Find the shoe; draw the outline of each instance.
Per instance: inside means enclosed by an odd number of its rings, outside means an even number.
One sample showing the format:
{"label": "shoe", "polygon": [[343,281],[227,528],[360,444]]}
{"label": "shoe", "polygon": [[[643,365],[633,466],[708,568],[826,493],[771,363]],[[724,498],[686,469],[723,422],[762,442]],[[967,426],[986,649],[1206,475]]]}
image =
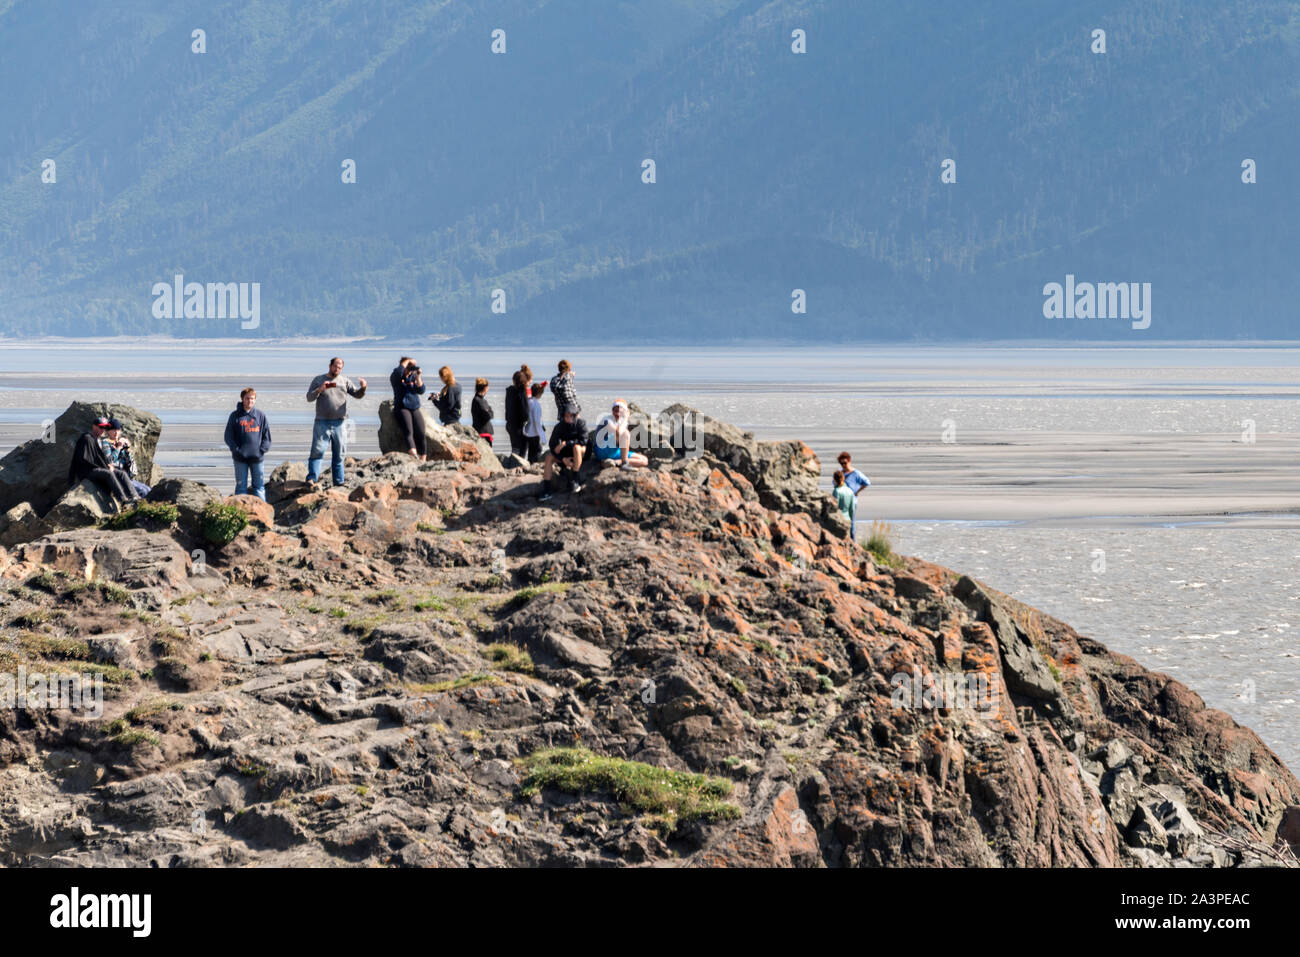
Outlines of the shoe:
{"label": "shoe", "polygon": [[570,486],[570,493],[575,494],[581,492],[584,486],[578,481],[574,480]]}
{"label": "shoe", "polygon": [[552,486],[551,482],[547,480],[543,480],[542,484],[541,491],[538,497],[540,501],[546,501],[552,499]]}
{"label": "shoe", "polygon": [[632,468],[631,462],[623,462],[618,465],[620,470],[628,470]]}

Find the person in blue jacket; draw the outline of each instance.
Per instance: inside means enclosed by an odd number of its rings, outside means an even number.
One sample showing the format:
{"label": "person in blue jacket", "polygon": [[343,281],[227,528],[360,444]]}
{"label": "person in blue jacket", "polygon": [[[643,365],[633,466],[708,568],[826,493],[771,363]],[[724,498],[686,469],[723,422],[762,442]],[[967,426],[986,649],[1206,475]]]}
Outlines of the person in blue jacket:
{"label": "person in blue jacket", "polygon": [[268,422],[264,413],[254,407],[256,399],[256,390],[250,387],[242,390],[239,403],[229,417],[225,432],[225,442],[232,455],[236,479],[235,494],[247,494],[251,482],[253,495],[265,501],[265,487],[263,471],[263,461],[271,446],[272,440]]}

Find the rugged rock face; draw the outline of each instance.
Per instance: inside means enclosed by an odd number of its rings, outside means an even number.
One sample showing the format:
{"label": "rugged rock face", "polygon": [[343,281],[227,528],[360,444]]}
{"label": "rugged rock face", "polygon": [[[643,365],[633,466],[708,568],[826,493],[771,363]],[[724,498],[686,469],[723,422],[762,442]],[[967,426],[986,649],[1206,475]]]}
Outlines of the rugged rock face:
{"label": "rugged rock face", "polygon": [[690,427],[682,430],[679,446],[688,438],[695,438],[709,454],[724,462],[751,482],[764,506],[780,511],[803,511],[813,516],[818,523],[836,534],[847,535],[849,523],[825,492],[819,488],[820,464],[809,446],[799,441],[766,442],[756,440],[752,433],[744,432],[732,425],[712,418],[684,404],[673,404],[662,411],[661,420],[690,422]]}
{"label": "rugged rock face", "polygon": [[9,546],[34,539],[42,533],[41,518],[28,502],[19,502],[0,517],[0,546]]}
{"label": "rugged rock face", "polygon": [[[284,477],[284,494],[224,548],[202,548],[184,532],[73,530],[0,552],[0,672],[103,671],[107,698],[101,715],[35,707],[0,710],[0,864],[769,865],[1213,866],[1285,862],[1300,813],[1300,783],[1254,735],[1183,686],[966,577],[915,559],[889,569],[803,512],[771,509],[750,475],[768,475],[749,445],[715,438],[703,457],[658,459],[650,470],[594,472],[582,493],[536,502],[537,475],[462,461],[416,463],[399,453],[356,464],[345,487],[313,492]],[[649,803],[620,783],[663,779],[674,782]],[[693,789],[708,799],[696,810],[670,801]]]}
{"label": "rugged rock face", "polygon": [[178,513],[178,523],[181,529],[193,538],[200,538],[200,518],[203,511],[210,503],[222,501],[222,496],[218,491],[201,483],[186,479],[174,478],[164,480],[151,488],[147,500],[154,503],[164,503],[174,505]]}
{"label": "rugged rock face", "polygon": [[4,512],[25,501],[40,515],[44,516],[67,489],[67,472],[73,449],[80,435],[90,430],[91,423],[101,415],[117,418],[123,425],[124,434],[131,440],[138,477],[146,483],[159,477],[154,468],[153,457],[161,431],[161,422],[156,415],[123,405],[101,402],[78,402],[73,403],[55,420],[48,436],[31,440],[14,449],[0,460],[0,512]]}
{"label": "rugged rock face", "polygon": [[40,524],[32,527],[31,531],[59,531],[97,524],[115,512],[111,497],[98,486],[88,480],[84,480],[68,489],[45,515]]}

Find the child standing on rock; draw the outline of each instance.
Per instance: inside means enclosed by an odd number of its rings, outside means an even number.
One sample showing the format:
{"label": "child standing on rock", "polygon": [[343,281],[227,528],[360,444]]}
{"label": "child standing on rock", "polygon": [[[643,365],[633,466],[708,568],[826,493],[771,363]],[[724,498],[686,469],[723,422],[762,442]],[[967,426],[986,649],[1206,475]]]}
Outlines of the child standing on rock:
{"label": "child standing on rock", "polygon": [[487,395],[490,384],[486,378],[480,377],[476,379],[475,394],[471,404],[471,414],[474,431],[490,445],[495,437],[492,422],[494,411],[488,400]]}
{"label": "child standing on rock", "polygon": [[526,450],[528,462],[533,465],[542,459],[541,447],[547,434],[543,424],[543,412],[541,402],[547,383],[543,381],[531,384],[531,395],[527,402],[528,415],[523,430],[523,435],[526,441]]}
{"label": "child standing on rock", "polygon": [[833,474],[833,493],[836,504],[839,509],[850,521],[850,528],[848,536],[851,540],[855,538],[856,510],[856,497],[846,486],[844,473],[837,469]]}

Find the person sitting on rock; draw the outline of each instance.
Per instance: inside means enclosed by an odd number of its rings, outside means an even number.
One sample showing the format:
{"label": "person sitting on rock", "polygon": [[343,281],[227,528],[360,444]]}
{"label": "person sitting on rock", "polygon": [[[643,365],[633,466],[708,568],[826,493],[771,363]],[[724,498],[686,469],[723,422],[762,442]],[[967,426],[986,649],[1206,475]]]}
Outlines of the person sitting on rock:
{"label": "person sitting on rock", "polygon": [[[842,451],[836,458],[843,476],[844,484],[855,499],[860,492],[871,485],[870,480],[860,471],[852,467],[851,456],[847,451]],[[856,519],[851,519],[850,538],[856,541]]]}
{"label": "person sitting on rock", "polygon": [[141,500],[125,471],[112,466],[101,445],[100,440],[111,426],[111,419],[102,416],[93,423],[91,432],[82,434],[75,445],[69,467],[68,482],[70,486],[88,479],[101,488],[120,509],[121,504],[133,503]]}
{"label": "person sitting on rock", "polygon": [[315,419],[313,428],[311,449],[307,465],[307,482],[314,484],[318,482],[325,452],[330,450],[333,482],[337,486],[345,483],[344,460],[346,453],[346,438],[347,400],[349,396],[360,399],[365,395],[367,384],[365,378],[358,378],[356,385],[347,377],[342,375],[344,360],[340,357],[334,357],[330,360],[328,373],[316,376],[312,381],[306,394],[307,401],[315,403]]}
{"label": "person sitting on rock", "polygon": [[443,425],[450,425],[460,422],[462,411],[462,392],[461,387],[455,378],[454,373],[450,366],[445,365],[439,369],[439,376],[444,384],[440,392],[436,396],[431,396],[430,400],[439,411],[440,421]]}
{"label": "person sitting on rock", "polygon": [[253,495],[265,501],[265,484],[263,474],[263,462],[272,442],[269,424],[263,412],[255,408],[256,390],[249,387],[241,390],[240,401],[228,419],[224,439],[231,453],[235,472],[235,495],[248,494],[251,485]]}
{"label": "person sitting on rock", "polygon": [[136,468],[131,451],[131,444],[122,433],[122,423],[115,418],[109,418],[109,428],[99,440],[101,446],[111,466],[125,472],[137,494],[142,497],[147,496],[151,487],[135,479]]}
{"label": "person sitting on rock", "polygon": [[840,511],[849,519],[850,525],[848,536],[851,540],[854,536],[856,512],[856,496],[846,487],[844,471],[836,470],[833,474],[833,493],[836,504]]}
{"label": "person sitting on rock", "polygon": [[426,431],[419,396],[425,392],[421,369],[412,357],[402,357],[390,375],[390,384],[393,390],[393,413],[400,426],[408,448],[408,453],[422,461],[427,460]]}
{"label": "person sitting on rock", "polygon": [[541,461],[542,455],[541,451],[542,443],[546,436],[541,399],[544,394],[547,383],[544,379],[541,383],[531,383],[531,396],[527,402],[528,415],[522,432],[525,439],[527,460],[531,465]]}
{"label": "person sitting on rock", "polygon": [[578,479],[587,442],[588,430],[584,421],[571,411],[566,411],[562,419],[551,431],[549,450],[544,461],[544,475],[540,500],[549,500],[553,493],[552,479],[557,465],[561,468],[571,493],[581,492],[582,486]]}
{"label": "person sitting on rock", "polygon": [[571,364],[567,359],[561,359],[558,364],[556,377],[550,383],[550,388],[555,398],[557,409],[557,417],[562,420],[565,413],[571,411],[575,416],[580,414],[581,410],[574,384],[574,377]]}
{"label": "person sitting on rock", "polygon": [[487,392],[490,385],[488,378],[478,377],[475,383],[475,395],[471,404],[471,412],[473,428],[476,433],[490,445],[495,437],[492,422],[494,411],[487,398]]}
{"label": "person sitting on rock", "polygon": [[630,451],[631,435],[629,425],[629,405],[624,399],[616,399],[610,412],[601,417],[596,426],[595,443],[595,454],[602,467],[616,464],[622,469],[647,467],[649,463],[648,459],[643,453]]}

